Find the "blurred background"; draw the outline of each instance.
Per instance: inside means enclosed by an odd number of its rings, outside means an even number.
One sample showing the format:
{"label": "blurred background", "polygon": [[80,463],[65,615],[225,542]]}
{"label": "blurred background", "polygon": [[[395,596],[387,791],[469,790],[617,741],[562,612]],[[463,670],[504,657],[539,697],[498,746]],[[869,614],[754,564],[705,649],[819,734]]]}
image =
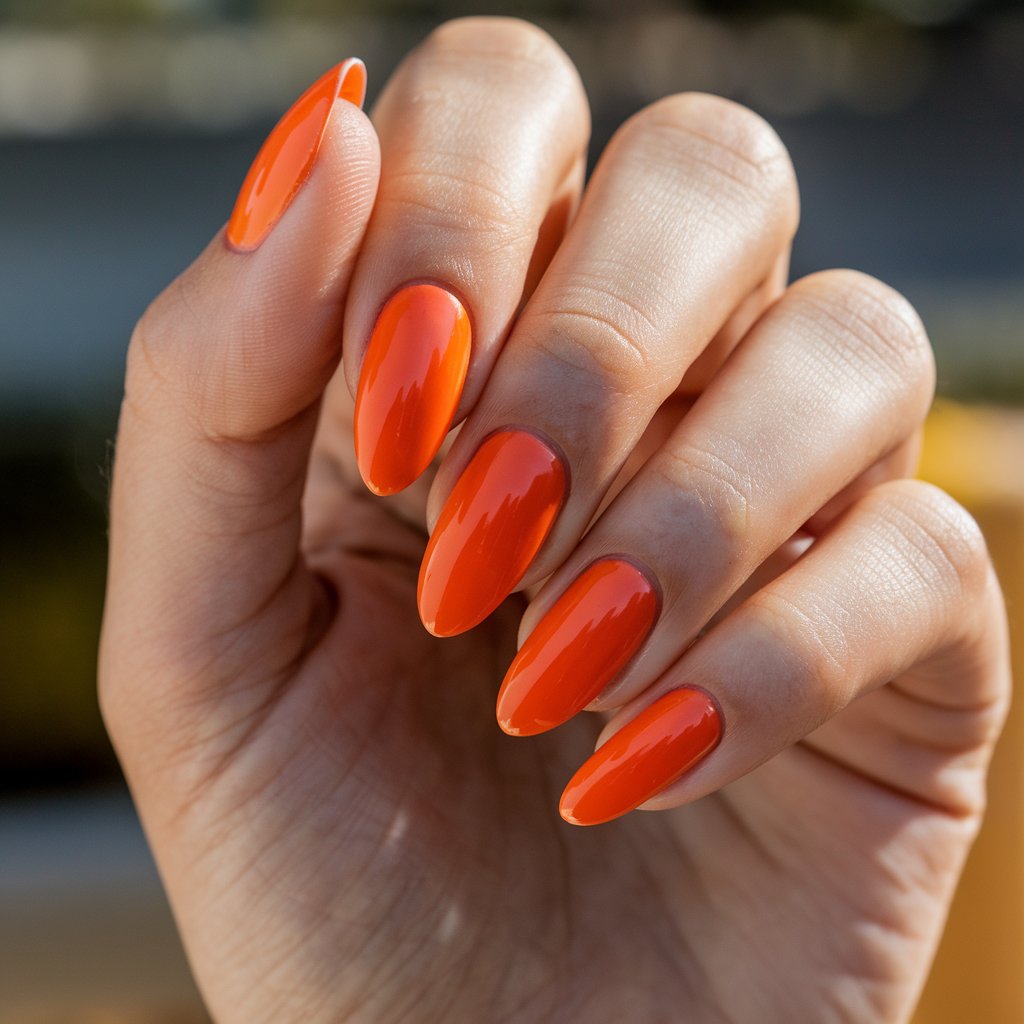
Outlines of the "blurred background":
{"label": "blurred background", "polygon": [[[402,54],[445,18],[470,13],[513,13],[541,22],[576,60],[589,91],[595,114],[594,155],[623,118],[661,94],[695,88],[734,97],[768,117],[790,149],[802,183],[803,217],[793,259],[794,275],[837,264],[858,267],[891,282],[917,304],[938,350],[941,402],[930,424],[924,472],[965,499],[985,526],[1008,588],[1017,630],[1024,586],[1024,294],[1024,3],[962,0],[734,0],[685,3],[666,0],[524,0],[497,5],[419,0],[0,0],[0,584],[0,1023],[204,1022],[155,874],[98,716],[93,672],[104,575],[105,495],[126,342],[141,310],[224,223],[248,163],[277,116],[324,69],[346,55],[362,55],[370,71],[370,101]],[[1016,719],[999,755],[990,816],[919,1016],[922,1022],[1024,1021],[1024,868],[1024,730]]]}

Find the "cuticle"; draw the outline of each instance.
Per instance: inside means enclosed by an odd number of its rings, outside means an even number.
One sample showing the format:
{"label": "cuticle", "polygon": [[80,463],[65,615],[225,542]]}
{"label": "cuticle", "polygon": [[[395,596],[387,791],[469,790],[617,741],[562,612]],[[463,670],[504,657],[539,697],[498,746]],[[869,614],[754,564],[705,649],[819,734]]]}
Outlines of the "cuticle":
{"label": "cuticle", "polygon": [[709,750],[705,756],[710,756],[721,744],[726,734],[726,718],[721,703],[714,693],[700,684],[686,682],[678,686],[673,687],[661,696],[680,690],[687,690],[699,692],[705,696],[715,709],[719,723],[719,732],[715,745]]}
{"label": "cuticle", "polygon": [[[470,360],[472,360],[476,337],[476,324],[473,309],[459,288],[437,278],[424,276],[405,280],[393,288],[378,305],[374,314],[369,333],[363,341],[361,348],[357,373],[357,380],[361,377],[366,353],[369,347],[370,339],[384,309],[395,297],[408,288],[418,285],[429,285],[449,293],[458,301],[469,319],[470,331]],[[467,379],[469,374],[467,367]]]}
{"label": "cuticle", "polygon": [[562,513],[568,501],[572,486],[572,472],[570,463],[562,447],[543,431],[535,427],[512,424],[508,424],[497,428],[483,437],[477,447],[477,452],[487,440],[500,433],[524,433],[532,436],[539,441],[553,453],[558,460],[564,473],[565,481],[557,515]]}
{"label": "cuticle", "polygon": [[574,578],[574,580],[580,577],[593,566],[605,561],[619,561],[630,565],[637,570],[652,589],[656,599],[656,612],[648,636],[652,633],[659,623],[665,602],[664,591],[659,577],[645,562],[633,555],[620,552],[611,552],[598,556],[588,563],[584,567]]}

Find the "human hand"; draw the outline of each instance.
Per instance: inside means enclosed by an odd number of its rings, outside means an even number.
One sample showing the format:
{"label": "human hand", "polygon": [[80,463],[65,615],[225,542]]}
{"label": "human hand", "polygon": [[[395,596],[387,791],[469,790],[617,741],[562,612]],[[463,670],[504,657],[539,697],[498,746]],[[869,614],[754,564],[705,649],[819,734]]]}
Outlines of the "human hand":
{"label": "human hand", "polygon": [[[630,119],[604,153],[576,217],[588,130],[587,105],[573,67],[546,35],[517,21],[475,19],[447,24],[407,59],[383,92],[372,126],[358,109],[361,69],[346,64],[305,99],[271,172],[253,178],[230,225],[146,313],[132,341],[112,492],[110,577],[100,664],[101,699],[203,993],[217,1021],[893,1021],[909,1016],[983,807],[985,770],[1008,700],[1002,601],[977,527],[945,494],[908,480],[935,373],[923,329],[905,301],[877,281],[841,270],[785,286],[796,189],[782,144],[756,115],[712,96],[672,96]],[[564,816],[587,823],[645,805],[659,810],[588,829],[560,820],[557,794],[591,752],[600,728],[614,737],[562,798]],[[383,304],[397,293],[410,301],[417,331],[378,332],[370,358],[366,347]],[[546,735],[510,738],[494,724],[494,698],[516,649],[517,628],[526,642],[498,708],[506,730]],[[360,467],[383,498],[365,489],[352,448],[353,397],[360,390]],[[438,640],[417,619],[417,578],[427,532],[437,521],[418,603]],[[464,426],[438,466],[427,465],[452,416]],[[415,351],[430,341],[438,360],[414,382]],[[385,427],[402,382],[401,427]],[[454,492],[463,518],[442,509]]]}

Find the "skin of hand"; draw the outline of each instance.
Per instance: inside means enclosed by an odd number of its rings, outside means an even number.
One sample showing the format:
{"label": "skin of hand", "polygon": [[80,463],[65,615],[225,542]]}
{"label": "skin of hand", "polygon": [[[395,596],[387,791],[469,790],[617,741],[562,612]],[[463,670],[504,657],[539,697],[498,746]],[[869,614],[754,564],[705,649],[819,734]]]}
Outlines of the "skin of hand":
{"label": "skin of hand", "polygon": [[[218,1022],[559,1021],[904,1021],[912,1011],[983,808],[986,767],[1009,700],[1005,615],[978,528],[947,495],[907,479],[935,376],[924,331],[903,298],[864,275],[834,270],[785,286],[797,197],[788,158],[774,133],[752,113],[714,96],[671,96],[630,119],[609,144],[580,203],[589,119],[578,75],[550,37],[513,19],[469,19],[442,26],[397,70],[368,121],[350,63],[306,94],[270,171],[256,169],[230,225],[144,314],[131,343],[112,492],[110,574],[100,662],[100,698],[205,999]],[[508,427],[524,428],[566,472],[555,520],[513,594],[474,629],[438,639],[417,618],[417,577],[427,535],[480,444]],[[472,350],[450,374],[458,386],[430,429],[463,423],[453,443],[423,472],[385,451],[384,472],[419,476],[389,498],[369,493],[352,449],[353,400],[378,312],[408,282],[439,285],[467,311]],[[656,582],[657,626],[590,709],[544,735],[509,737],[495,724],[494,697],[518,646],[587,566],[616,553]],[[595,746],[679,689],[710,696],[717,746],[633,814],[589,829],[559,818],[558,794]]]}

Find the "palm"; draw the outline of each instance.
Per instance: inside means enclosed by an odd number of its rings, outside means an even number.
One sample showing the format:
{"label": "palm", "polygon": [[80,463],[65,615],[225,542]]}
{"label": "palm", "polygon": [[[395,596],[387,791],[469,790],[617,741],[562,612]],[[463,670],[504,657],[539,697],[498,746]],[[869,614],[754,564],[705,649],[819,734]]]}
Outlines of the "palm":
{"label": "palm", "polygon": [[[667,814],[641,814],[592,830],[563,825],[555,810],[560,787],[593,746],[596,720],[586,715],[550,735],[523,741],[503,736],[493,721],[493,696],[513,649],[519,610],[511,602],[472,635],[438,642],[419,627],[415,612],[416,533],[346,490],[332,511],[341,523],[371,523],[376,550],[341,532],[319,562],[340,593],[338,611],[298,672],[275,688],[271,701],[246,710],[241,742],[222,758],[200,801],[184,813],[189,835],[177,845],[209,854],[211,881],[182,909],[203,937],[212,1007],[256,1020],[294,1006],[272,980],[280,972],[306,979],[302,1019],[391,1020],[411,1011],[424,1020],[716,1020],[825,1020],[820,1006],[831,1005],[834,1019],[895,1019],[906,1010],[927,962],[939,917],[973,825],[895,792],[909,787],[900,779],[870,780],[801,744],[719,794]],[[851,714],[833,724],[826,750],[841,751],[865,714]],[[227,864],[235,867],[232,885],[217,883]]]}

